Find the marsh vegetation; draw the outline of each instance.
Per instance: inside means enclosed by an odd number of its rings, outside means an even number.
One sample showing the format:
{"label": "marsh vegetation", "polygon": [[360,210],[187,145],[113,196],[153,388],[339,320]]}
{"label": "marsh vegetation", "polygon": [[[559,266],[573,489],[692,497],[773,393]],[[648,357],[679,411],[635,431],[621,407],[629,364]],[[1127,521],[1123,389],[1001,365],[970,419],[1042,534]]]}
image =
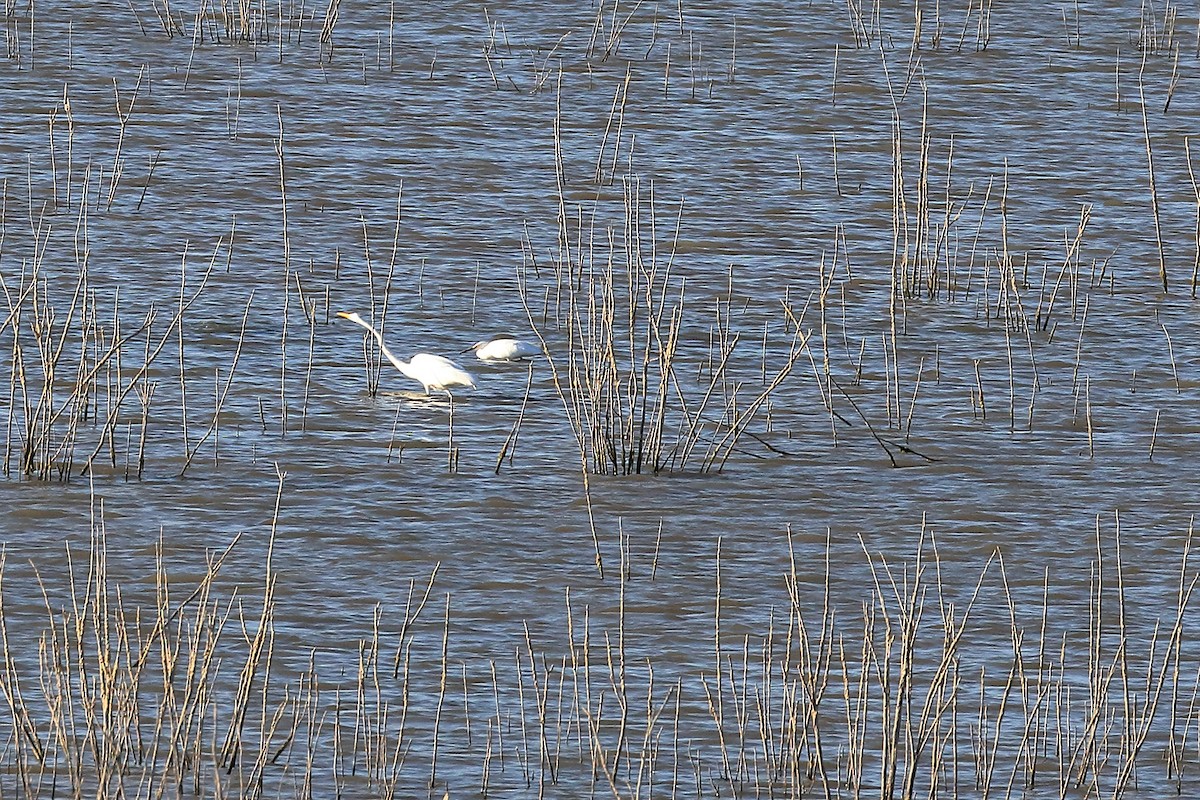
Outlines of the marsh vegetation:
{"label": "marsh vegetation", "polygon": [[[134,1],[81,14],[63,4],[6,3],[0,145],[0,396],[5,541],[0,582],[0,791],[22,796],[841,797],[1152,797],[1194,791],[1200,755],[1200,674],[1192,542],[1199,415],[1200,192],[1192,158],[1200,20],[1174,4],[823,3],[794,8],[628,3],[428,9],[382,4]],[[394,370],[375,340],[337,314],[356,310],[402,359],[420,351],[451,355],[504,331],[536,343],[545,353],[522,363],[471,363],[476,389],[428,395]]]}

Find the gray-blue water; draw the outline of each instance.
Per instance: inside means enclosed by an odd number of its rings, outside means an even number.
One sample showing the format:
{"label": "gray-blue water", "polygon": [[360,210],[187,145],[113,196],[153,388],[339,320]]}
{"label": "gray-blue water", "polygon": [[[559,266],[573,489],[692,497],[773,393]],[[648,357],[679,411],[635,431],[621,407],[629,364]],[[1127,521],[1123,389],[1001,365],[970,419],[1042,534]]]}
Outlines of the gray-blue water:
{"label": "gray-blue water", "polygon": [[[1163,754],[1173,743],[1195,773],[1196,620],[1189,606],[1176,651],[1169,646],[1185,543],[1196,507],[1195,458],[1200,442],[1200,341],[1194,296],[1199,194],[1187,161],[1198,114],[1196,9],[1172,5],[908,3],[540,4],[170,4],[136,0],[128,5],[8,4],[0,82],[2,354],[4,610],[7,633],[0,785],[35,793],[72,779],[65,745],[47,709],[46,611],[69,607],[68,548],[79,587],[87,584],[88,546],[103,528],[111,591],[153,612],[157,548],[172,579],[171,606],[188,598],[211,555],[242,534],[213,585],[214,608],[232,611],[195,746],[223,743],[243,656],[257,624],[269,554],[274,584],[271,658],[253,687],[247,753],[229,762],[201,753],[171,774],[194,794],[387,795],[366,764],[395,764],[396,795],[622,797],[881,791],[877,765],[854,785],[841,682],[824,702],[826,776],[814,765],[812,730],[785,744],[787,695],[803,696],[794,612],[821,617],[825,569],[850,672],[859,675],[864,606],[905,595],[920,545],[960,615],[991,558],[970,630],[955,661],[962,716],[938,766],[909,738],[899,768],[935,795],[996,793],[1009,784],[1039,796],[1111,794],[1161,668],[1171,677],[1136,760],[1144,797],[1175,788]],[[681,469],[587,478],[561,393],[571,360],[568,259],[595,280],[611,266],[623,288],[634,219],[643,260],[682,304],[672,409],[704,395],[720,328],[738,336],[707,418],[747,407],[786,361],[796,325],[811,337],[718,472],[695,459]],[[354,309],[379,322],[387,295],[385,336],[398,355],[429,351],[458,359],[478,381],[449,404],[383,363],[378,394],[369,393],[361,329],[333,315]],[[528,366],[478,364],[463,348],[503,331],[546,340],[551,355]],[[1014,616],[1032,677],[1009,698],[993,786],[978,777],[1013,657]],[[146,700],[122,785],[133,795],[154,795],[153,702]],[[404,681],[392,668],[405,607],[417,603],[437,568]],[[1104,647],[1092,653],[1088,633],[1098,548],[1104,553]],[[944,628],[930,587],[916,660],[937,659]],[[357,681],[376,607],[383,639],[378,680]],[[45,399],[44,322],[63,343],[52,400]],[[13,718],[23,701],[48,752],[39,764]],[[885,751],[875,704],[858,747],[872,765]],[[1098,719],[1110,759],[1072,751]],[[592,695],[569,653],[583,653],[585,606]],[[51,448],[25,465],[21,451],[47,429]],[[879,703],[886,669],[876,664],[863,695]],[[1127,649],[1119,648],[1118,593],[1126,596]],[[719,548],[721,656],[713,652]],[[1050,609],[1044,654],[1036,649],[1044,593]],[[926,690],[919,688],[903,719],[913,731]],[[320,676],[320,697],[302,687],[311,664]],[[760,733],[756,707],[778,724]],[[994,700],[981,727],[980,695]]]}

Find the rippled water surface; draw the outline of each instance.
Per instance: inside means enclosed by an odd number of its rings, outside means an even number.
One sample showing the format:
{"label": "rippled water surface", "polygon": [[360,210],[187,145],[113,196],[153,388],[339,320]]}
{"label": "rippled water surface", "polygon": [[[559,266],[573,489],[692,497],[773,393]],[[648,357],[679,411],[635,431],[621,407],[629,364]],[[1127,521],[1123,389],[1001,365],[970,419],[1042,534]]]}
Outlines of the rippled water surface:
{"label": "rippled water surface", "polygon": [[[47,795],[52,776],[151,796],[164,751],[148,751],[163,687],[144,687],[143,721],[93,739],[56,728],[51,673],[86,696],[107,674],[52,657],[46,626],[106,594],[131,609],[116,625],[152,643],[156,592],[175,632],[201,629],[198,607],[226,619],[200,714],[170,773],[192,794],[537,796],[902,795],[910,773],[919,792],[1088,796],[1132,788],[1120,765],[1136,762],[1143,797],[1195,784],[1195,611],[1177,611],[1200,453],[1200,334],[1194,284],[1200,241],[1189,139],[1200,120],[1195,10],[1157,3],[750,3],[263,4],[8,4],[0,79],[4,415],[4,770],[0,786]],[[590,475],[571,425],[570,365],[597,349],[572,333],[571,304],[615,274],[616,360],[627,368],[630,302],[637,348],[647,343],[644,281],[679,315],[662,470]],[[334,314],[356,310],[379,323],[396,354],[446,353],[474,372],[477,388],[431,397],[385,362],[373,393],[360,329]],[[972,613],[933,747],[914,734],[936,677],[949,630],[943,602]],[[254,664],[241,756],[220,752],[238,705],[239,672],[258,629],[270,630],[269,652]],[[482,364],[463,348],[506,331],[548,347],[532,364]],[[816,719],[830,726],[823,743],[803,724],[823,652],[835,679]],[[748,416],[720,469],[702,457],[783,369],[787,374]],[[123,778],[70,771],[71,752],[93,765],[121,729]],[[696,457],[682,464],[670,448],[711,385]],[[210,561],[236,540],[208,594],[194,595]],[[895,701],[906,684],[901,662],[919,665],[912,702]],[[888,740],[890,712],[909,734]],[[87,635],[89,659],[111,645]]]}

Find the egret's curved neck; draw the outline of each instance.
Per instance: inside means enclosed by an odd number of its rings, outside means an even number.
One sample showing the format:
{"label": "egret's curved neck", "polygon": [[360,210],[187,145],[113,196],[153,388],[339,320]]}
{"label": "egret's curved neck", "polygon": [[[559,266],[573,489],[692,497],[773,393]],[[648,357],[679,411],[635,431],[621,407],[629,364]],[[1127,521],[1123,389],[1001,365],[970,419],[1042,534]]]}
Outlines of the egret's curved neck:
{"label": "egret's curved neck", "polygon": [[411,369],[411,363],[401,359],[391,352],[384,342],[382,334],[374,328],[364,322],[360,324],[370,332],[376,340],[380,347],[383,354],[393,366],[406,376],[415,380],[419,380],[413,373]]}

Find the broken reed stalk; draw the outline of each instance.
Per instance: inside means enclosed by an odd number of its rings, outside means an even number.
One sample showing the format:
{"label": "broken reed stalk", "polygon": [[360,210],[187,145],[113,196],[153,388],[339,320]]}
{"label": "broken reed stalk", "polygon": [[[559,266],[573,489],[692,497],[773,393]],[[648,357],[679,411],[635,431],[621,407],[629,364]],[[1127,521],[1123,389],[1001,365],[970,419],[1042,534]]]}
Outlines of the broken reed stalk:
{"label": "broken reed stalk", "polygon": [[1149,447],[1148,458],[1149,461],[1153,461],[1153,457],[1161,413],[1161,410],[1156,410]]}
{"label": "broken reed stalk", "polygon": [[1159,324],[1162,329],[1167,343],[1167,348],[1172,375],[1176,390],[1178,395],[1182,393],[1178,371],[1176,364],[1172,341],[1164,322]]}
{"label": "broken reed stalk", "polygon": [[1094,430],[1092,412],[1092,405],[1090,399],[1090,375],[1084,375],[1084,384],[1085,416],[1088,444],[1088,454],[1089,460],[1094,459]]}
{"label": "broken reed stalk", "polygon": [[976,381],[976,386],[978,402],[981,418],[986,421],[987,416],[986,403],[980,370],[980,363],[981,359],[972,359]]}
{"label": "broken reed stalk", "polygon": [[155,170],[160,162],[161,150],[156,150],[155,155],[148,160],[148,167],[147,176],[134,211],[139,212],[144,201]]}

